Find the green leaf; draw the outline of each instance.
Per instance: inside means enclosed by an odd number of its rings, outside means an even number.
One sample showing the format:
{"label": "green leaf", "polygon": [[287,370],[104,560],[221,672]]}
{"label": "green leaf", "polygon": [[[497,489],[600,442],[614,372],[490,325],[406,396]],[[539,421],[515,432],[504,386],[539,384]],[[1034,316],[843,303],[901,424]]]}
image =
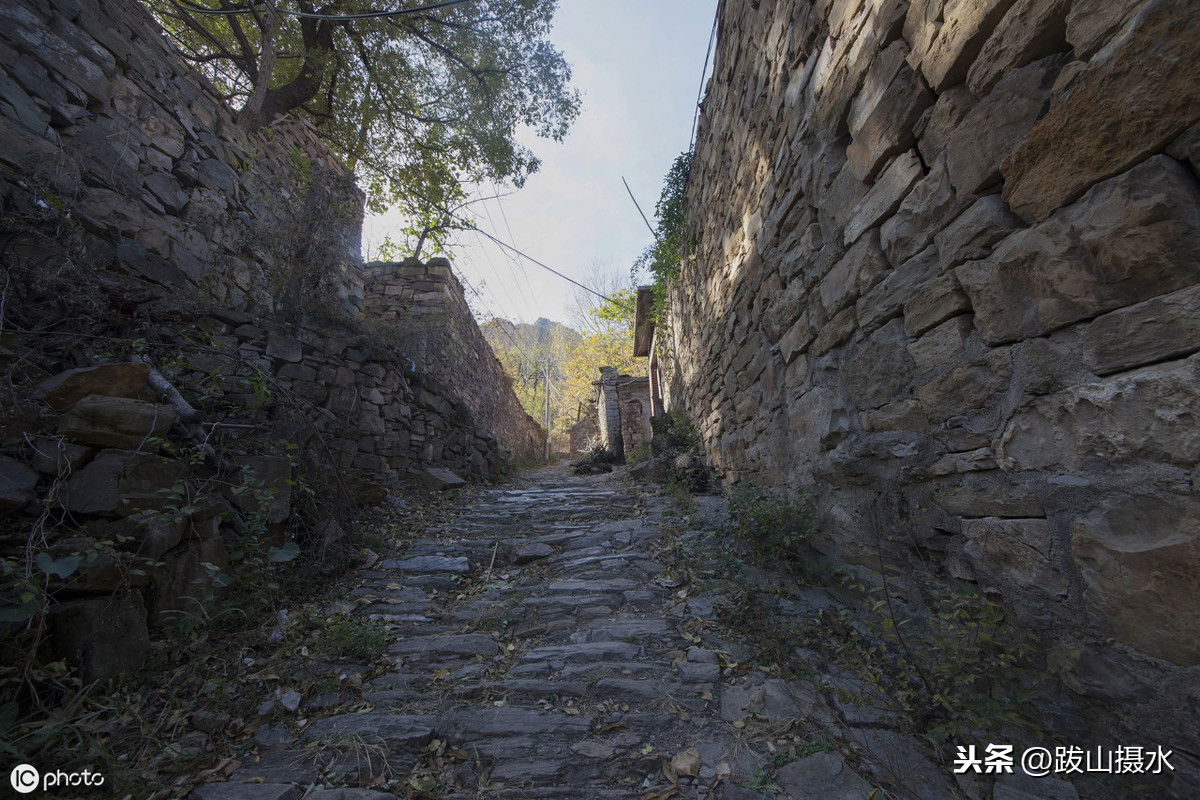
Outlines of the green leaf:
{"label": "green leaf", "polygon": [[71,554],[55,560],[48,552],[41,552],[36,556],[35,563],[44,573],[62,578],[70,576],[79,567],[79,559]]}
{"label": "green leaf", "polygon": [[0,622],[20,623],[30,619],[36,614],[40,607],[40,603],[35,600],[27,602],[20,606],[4,608],[0,608]]}
{"label": "green leaf", "polygon": [[300,546],[293,541],[289,541],[279,548],[270,548],[267,553],[268,560],[275,563],[281,563],[290,561],[296,558],[300,553]]}

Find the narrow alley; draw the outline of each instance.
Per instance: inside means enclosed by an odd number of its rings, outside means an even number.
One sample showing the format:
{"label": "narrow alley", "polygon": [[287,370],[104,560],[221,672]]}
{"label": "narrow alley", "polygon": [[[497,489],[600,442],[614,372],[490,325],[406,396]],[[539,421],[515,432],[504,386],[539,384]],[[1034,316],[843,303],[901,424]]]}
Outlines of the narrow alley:
{"label": "narrow alley", "polygon": [[[682,557],[733,558],[720,532],[727,510],[719,495],[682,500],[608,476],[580,478],[557,466],[526,474],[517,488],[493,488],[465,495],[456,515],[400,552],[357,574],[352,589],[328,611],[352,613],[389,626],[392,671],[364,682],[358,710],[321,717],[322,698],[305,698],[311,722],[296,735],[281,726],[261,728],[254,737],[255,753],[225,782],[204,784],[189,795],[197,800],[335,800],[383,800],[397,796],[453,798],[764,798],[863,798],[882,784],[892,797],[957,797],[949,768],[937,767],[922,754],[916,739],[888,729],[888,711],[857,706],[818,686],[848,688],[848,678],[809,670],[801,678],[767,662],[761,649],[722,622],[722,606],[736,601],[692,580],[696,566]],[[782,602],[783,613],[804,617],[834,602],[820,589],[808,588]],[[750,580],[780,580],[766,572]]]}

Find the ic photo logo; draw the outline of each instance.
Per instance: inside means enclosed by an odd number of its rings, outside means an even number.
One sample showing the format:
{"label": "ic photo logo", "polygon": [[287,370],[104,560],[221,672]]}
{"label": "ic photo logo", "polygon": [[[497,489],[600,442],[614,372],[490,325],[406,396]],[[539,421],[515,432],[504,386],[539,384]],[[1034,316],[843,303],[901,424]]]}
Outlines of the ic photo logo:
{"label": "ic photo logo", "polygon": [[104,776],[100,772],[86,769],[81,772],[69,773],[58,770],[43,774],[30,764],[21,764],[13,768],[10,774],[10,782],[14,790],[21,794],[28,794],[40,788],[44,791],[60,787],[101,786],[104,782]]}
{"label": "ic photo logo", "polygon": [[38,788],[40,784],[40,775],[37,769],[30,765],[26,764],[22,764],[15,767],[10,774],[10,781],[13,789],[22,794],[26,794],[31,792]]}

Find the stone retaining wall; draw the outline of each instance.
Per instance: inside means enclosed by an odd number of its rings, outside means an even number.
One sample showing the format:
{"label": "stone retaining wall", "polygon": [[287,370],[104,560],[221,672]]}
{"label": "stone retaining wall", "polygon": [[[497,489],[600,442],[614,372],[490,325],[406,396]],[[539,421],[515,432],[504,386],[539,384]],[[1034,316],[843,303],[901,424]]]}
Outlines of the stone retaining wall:
{"label": "stone retaining wall", "polygon": [[424,264],[413,258],[400,263],[373,262],[363,265],[365,301],[364,310],[366,317],[395,325],[402,333],[404,357],[411,360],[410,368],[437,377],[470,413],[475,425],[491,433],[517,461],[533,461],[539,459],[545,436],[542,427],[526,413],[511,388],[511,381],[477,325],[466,302],[463,288],[446,258],[434,258]]}
{"label": "stone retaining wall", "polygon": [[301,119],[285,118],[258,133],[245,134],[213,88],[170,48],[145,10],[129,0],[0,0],[5,23],[0,33],[0,161],[45,202],[71,214],[98,266],[139,278],[172,293],[195,293],[230,308],[299,316],[321,299],[356,313],[362,300],[358,272],[363,198],[349,173],[328,151],[313,128]]}
{"label": "stone retaining wall", "polygon": [[817,496],[831,543],[844,558],[878,568],[879,553],[918,572],[968,580],[1004,596],[1026,626],[1044,633],[1068,687],[1121,710],[1132,726],[1196,748],[1195,695],[1200,644],[1194,609],[1200,604],[1200,510],[1195,486],[1200,450],[1195,409],[1200,408],[1200,86],[1200,18],[1184,0],[990,0],[973,4],[935,0],[731,0],[722,5],[714,75],[704,104],[687,199],[696,247],[672,299],[673,399],[698,424],[712,460],[727,477],[806,488]]}
{"label": "stone retaining wall", "polygon": [[[148,650],[148,630],[202,615],[220,589],[212,572],[229,568],[231,551],[267,547],[293,536],[318,566],[359,502],[377,502],[409,482],[453,484],[441,466],[475,481],[494,480],[513,458],[533,458],[541,430],[522,410],[492,352],[480,334],[446,260],[362,266],[359,256],[363,195],[307,122],[287,118],[248,136],[213,90],[167,45],[141,5],[120,0],[0,0],[0,287],[0,369],[7,395],[0,412],[0,553],[40,582],[36,614],[3,629],[16,634],[28,619],[46,619],[55,656],[69,658],[88,682],[140,666]],[[150,363],[196,411],[193,419],[179,419],[166,391],[147,382]],[[81,381],[70,398],[47,401],[47,383]],[[0,590],[9,620],[23,601],[12,584]],[[306,514],[299,525],[293,501],[305,503]]]}

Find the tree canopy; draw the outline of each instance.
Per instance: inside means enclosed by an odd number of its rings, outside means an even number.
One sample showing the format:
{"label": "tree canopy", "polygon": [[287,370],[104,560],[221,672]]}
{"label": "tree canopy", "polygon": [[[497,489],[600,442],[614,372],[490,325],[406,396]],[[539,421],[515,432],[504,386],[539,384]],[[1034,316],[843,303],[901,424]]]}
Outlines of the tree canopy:
{"label": "tree canopy", "polygon": [[579,112],[579,94],[569,86],[570,69],[563,56],[547,39],[557,0],[468,0],[423,3],[411,0],[143,0],[187,58],[201,69],[239,112],[239,122],[251,130],[290,112],[310,118],[336,153],[360,176],[373,211],[398,205],[412,222],[412,234],[424,233],[440,246],[440,232],[454,225],[449,215],[466,201],[464,182],[493,181],[519,186],[540,164],[535,155],[515,139],[519,128],[527,127],[543,138],[561,139]]}

